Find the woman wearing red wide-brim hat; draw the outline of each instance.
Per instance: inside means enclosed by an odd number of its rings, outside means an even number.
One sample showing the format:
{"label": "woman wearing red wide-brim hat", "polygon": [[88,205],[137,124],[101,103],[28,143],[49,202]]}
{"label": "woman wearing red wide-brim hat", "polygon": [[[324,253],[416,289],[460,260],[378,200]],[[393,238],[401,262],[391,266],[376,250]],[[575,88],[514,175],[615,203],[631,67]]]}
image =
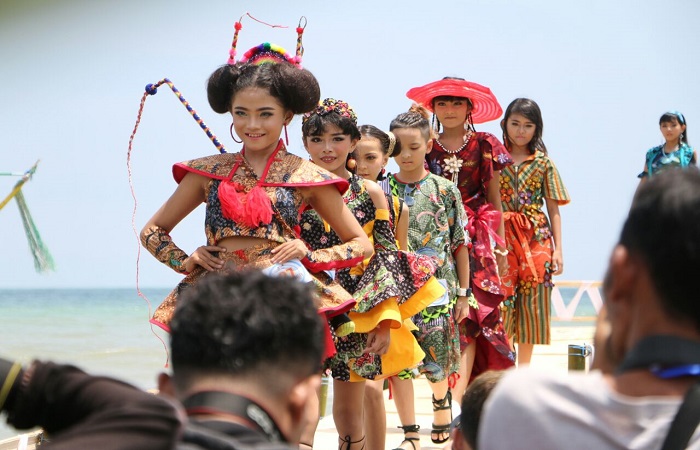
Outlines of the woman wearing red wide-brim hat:
{"label": "woman wearing red wide-brim hat", "polygon": [[460,323],[462,355],[460,377],[454,389],[455,401],[460,400],[469,379],[489,369],[499,369],[514,366],[514,354],[503,329],[499,306],[505,297],[498,271],[505,269],[506,257],[499,180],[500,170],[513,162],[507,150],[495,136],[489,133],[475,131],[474,124],[498,119],[503,113],[497,99],[488,87],[459,78],[447,77],[407,91],[408,97],[433,112],[433,125],[438,134],[426,159],[430,171],[453,181],[458,186],[464,206],[469,218],[468,229],[472,242],[470,250],[471,286],[479,308],[470,308],[469,317]]}

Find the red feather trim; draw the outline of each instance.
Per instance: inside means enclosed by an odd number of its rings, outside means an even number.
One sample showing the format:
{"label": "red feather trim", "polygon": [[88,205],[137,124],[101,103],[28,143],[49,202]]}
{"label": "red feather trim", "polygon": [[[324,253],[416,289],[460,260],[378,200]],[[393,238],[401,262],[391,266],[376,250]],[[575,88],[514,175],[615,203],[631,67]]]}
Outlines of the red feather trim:
{"label": "red feather trim", "polygon": [[270,224],[273,214],[271,201],[263,188],[257,185],[246,195],[245,213],[250,225],[251,223],[255,226]]}
{"label": "red feather trim", "polygon": [[246,226],[252,228],[258,227],[262,224],[266,225],[270,223],[272,219],[272,203],[262,187],[256,186],[249,192],[245,194],[245,188],[238,183],[225,181],[219,184],[218,194],[221,205],[222,214],[227,218],[235,222]]}

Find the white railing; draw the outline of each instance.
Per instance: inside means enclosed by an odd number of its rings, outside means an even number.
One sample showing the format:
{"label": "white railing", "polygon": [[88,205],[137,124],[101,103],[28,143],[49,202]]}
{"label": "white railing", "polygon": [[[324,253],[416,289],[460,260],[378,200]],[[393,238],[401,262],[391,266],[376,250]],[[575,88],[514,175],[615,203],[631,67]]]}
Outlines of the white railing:
{"label": "white railing", "polygon": [[[557,281],[552,293],[551,303],[552,311],[552,319],[562,321],[589,321],[593,320],[602,307],[601,281],[579,281]],[[577,288],[573,297],[567,304],[562,296],[561,289],[572,289]],[[584,299],[588,299],[593,307],[595,314],[591,311],[584,312],[578,311],[582,304]]]}

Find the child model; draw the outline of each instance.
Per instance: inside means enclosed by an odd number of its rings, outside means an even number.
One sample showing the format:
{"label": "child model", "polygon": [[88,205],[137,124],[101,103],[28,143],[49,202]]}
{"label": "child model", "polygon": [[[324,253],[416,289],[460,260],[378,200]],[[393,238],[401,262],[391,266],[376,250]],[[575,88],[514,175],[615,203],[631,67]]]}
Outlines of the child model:
{"label": "child model", "polygon": [[[535,344],[550,344],[550,304],[553,275],[560,275],[563,270],[560,206],[566,204],[571,200],[554,164],[548,156],[546,148],[542,140],[543,122],[539,106],[530,99],[520,98],[514,100],[507,108],[501,124],[504,142],[515,164],[503,168],[500,177],[500,192],[504,214],[505,230],[508,253],[508,268],[502,279],[507,298],[505,304],[504,324],[507,332],[518,345],[517,357],[519,365],[529,364]],[[545,202],[547,207],[547,216],[542,210]]]}
{"label": "child model", "polygon": [[[355,114],[348,104],[340,100],[326,99],[314,111],[305,115],[302,127],[304,144],[314,163],[344,179],[349,180],[350,188],[343,197],[349,208],[373,241],[375,253],[372,257],[356,267],[337,270],[336,276],[341,285],[357,299],[357,306],[349,313],[356,326],[356,332],[344,337],[335,336],[336,355],[325,363],[334,378],[333,416],[339,435],[339,447],[350,450],[364,448],[363,411],[364,381],[389,377],[406,367],[415,367],[425,356],[410,331],[403,324],[402,320],[415,314],[444,293],[444,289],[433,276],[438,267],[432,258],[399,251],[391,225],[387,202],[383,190],[375,183],[362,179],[348,170],[348,158],[361,136],[357,127]],[[301,224],[301,239],[315,250],[335,245],[339,242],[338,236],[314,210],[303,213]]]}
{"label": "child model", "polygon": [[[371,243],[342,200],[341,193],[347,189],[347,182],[288,152],[280,136],[293,117],[314,108],[320,95],[318,82],[309,71],[300,68],[301,56],[291,57],[282,48],[266,43],[247,51],[242,61],[234,62],[235,47],[231,50],[229,62],[215,70],[208,79],[207,92],[210,105],[217,113],[232,115],[231,136],[236,132],[244,145],[239,153],[214,155],[176,164],[172,172],[179,185],[174,193],[146,224],[141,233],[142,244],[159,260],[185,277],[156,310],[151,322],[167,330],[180,292],[211,271],[236,270],[244,266],[265,269],[293,260],[289,249],[296,237],[303,206],[310,205],[331,225],[339,237],[336,246],[323,252],[302,255],[301,261],[317,275],[308,279],[315,284],[321,302],[320,311],[330,315],[339,314],[353,307],[356,301],[322,270],[341,263],[356,264],[373,253]],[[206,206],[205,231],[207,242],[189,255],[175,245],[169,234],[177,224],[203,202]],[[240,23],[236,23],[235,45]]]}
{"label": "child model", "polygon": [[660,170],[670,167],[679,167],[684,168],[692,164],[696,164],[697,160],[696,152],[688,145],[687,128],[687,124],[684,115],[677,111],[663,113],[659,121],[660,128],[666,142],[647,151],[644,168],[642,172],[637,176],[641,179],[640,184]]}
{"label": "child model", "polygon": [[396,157],[400,152],[400,144],[392,132],[387,133],[372,125],[363,125],[359,127],[362,138],[357,144],[353,156],[357,164],[356,173],[362,178],[378,183],[382,188],[387,196],[391,220],[400,250],[408,250],[407,238],[409,214],[408,208],[401,198],[391,193],[390,184],[385,171],[385,167],[390,157]]}
{"label": "child model", "polygon": [[[390,220],[400,250],[408,250],[407,243],[408,221],[408,209],[399,198],[390,194],[390,190],[385,188],[386,183],[385,168],[390,156],[401,151],[392,132],[387,133],[372,125],[362,125],[358,127],[362,138],[356,145],[352,156],[356,163],[356,171],[357,175],[367,180],[379,183],[387,196],[387,202],[389,206]],[[368,380],[365,385],[364,410],[364,423],[368,448],[384,449],[386,440],[386,411],[384,401],[384,386],[385,380]]]}
{"label": "child model", "polygon": [[[467,247],[468,237],[465,232],[466,216],[458,189],[453,183],[426,170],[424,166],[425,158],[433,146],[429,121],[418,111],[413,109],[396,117],[391,123],[390,129],[396,136],[401,146],[401,154],[394,158],[400,169],[398,174],[389,176],[392,189],[409,207],[410,215],[408,236],[409,248],[419,254],[432,255],[439,260],[439,268],[436,276],[447,289],[446,295],[431,304],[412,318],[418,329],[415,334],[426,355],[420,370],[426,375],[433,392],[433,404],[434,418],[430,440],[438,444],[448,441],[451,418],[451,394],[449,390],[448,378],[457,372],[459,367],[459,335],[455,324],[466,318],[470,307],[476,305],[469,289],[469,257]],[[419,447],[419,427],[416,423],[412,379],[408,376],[391,378],[397,407],[405,435],[404,445],[410,444],[414,450]]]}
{"label": "child model", "polygon": [[501,113],[501,108],[496,98],[487,87],[458,78],[446,78],[409,90],[407,96],[432,111],[433,117],[439,136],[433,140],[432,150],[426,158],[431,172],[449,179],[458,186],[469,221],[469,234],[472,244],[470,251],[471,285],[478,304],[469,311],[469,316],[459,325],[462,350],[462,362],[459,379],[453,391],[459,401],[469,379],[486,370],[510,368],[514,363],[514,355],[502,327],[499,305],[506,298],[499,275],[505,268],[506,254],[499,188],[499,171],[513,162],[504,147],[493,134],[475,131],[473,124],[486,122],[498,118]]}

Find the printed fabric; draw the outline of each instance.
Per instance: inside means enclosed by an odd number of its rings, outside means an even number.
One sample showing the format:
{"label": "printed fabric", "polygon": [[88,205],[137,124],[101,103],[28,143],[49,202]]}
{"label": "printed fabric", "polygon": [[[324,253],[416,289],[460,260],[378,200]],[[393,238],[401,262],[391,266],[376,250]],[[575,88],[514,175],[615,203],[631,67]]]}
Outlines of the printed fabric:
{"label": "printed fabric", "polygon": [[471,308],[468,318],[460,324],[460,335],[463,347],[477,340],[482,343],[485,339],[490,347],[477,344],[477,353],[472,374],[472,378],[486,370],[506,368],[513,365],[514,357],[503,328],[500,312],[500,306],[505,297],[493,248],[502,239],[496,234],[501,218],[499,213],[487,199],[488,186],[495,173],[512,164],[512,157],[496,137],[489,133],[474,132],[469,140],[465,148],[455,153],[451,153],[444,149],[438,141],[434,140],[431,152],[425,156],[430,172],[454,181],[459,189],[464,207],[468,217],[468,232],[471,239],[470,258],[470,269],[471,285],[479,308]]}
{"label": "printed fabric", "polygon": [[[423,353],[410,332],[403,324],[403,320],[415,314],[444,293],[444,288],[432,277],[438,268],[434,258],[398,251],[394,233],[389,220],[390,216],[388,210],[377,210],[365,186],[366,181],[354,175],[350,178],[350,188],[343,197],[348,207],[373,242],[375,252],[373,256],[352,268],[346,268],[336,271],[336,278],[342,287],[352,294],[357,303],[349,315],[356,325],[356,332],[341,338],[335,337],[337,354],[326,363],[334,378],[346,381],[383,378],[397,373],[404,368],[416,366],[423,358]],[[314,251],[341,243],[340,239],[312,209],[302,214],[301,227],[301,237]],[[390,350],[384,355],[362,354],[367,342],[367,333],[371,331],[384,319],[392,322]]]}
{"label": "printed fabric", "polygon": [[[301,214],[307,206],[298,188],[328,185],[335,185],[342,194],[347,188],[347,182],[315,165],[287,152],[280,140],[277,151],[272,157],[264,180],[260,181],[241,153],[214,155],[176,164],[173,168],[174,179],[179,183],[189,171],[212,179],[206,189],[206,206],[205,229],[208,245],[216,245],[221,239],[237,236],[245,236],[266,239],[268,243],[247,252],[228,252],[217,255],[228,262],[224,270],[238,270],[249,267],[263,269],[272,266],[270,250],[281,243],[298,238]],[[304,265],[315,269],[313,280],[318,295],[319,311],[329,317],[348,311],[355,303],[351,296],[322,270],[355,265],[363,260],[363,250],[360,244],[350,241],[316,255],[317,259],[307,257],[301,261]],[[272,221],[268,224],[252,228],[235,222],[224,216],[218,194],[219,185],[230,180],[249,190],[256,186],[261,186],[272,203]],[[151,322],[167,330],[180,293],[207,273],[205,269],[199,266],[184,278],[155,311]],[[149,245],[148,249],[152,252],[157,246]]]}
{"label": "printed fabric", "polygon": [[648,176],[652,176],[661,170],[671,167],[677,167],[684,168],[693,163],[694,152],[693,148],[684,143],[682,143],[678,150],[668,154],[664,152],[664,145],[657,146],[647,151],[645,159],[645,170],[638,175],[638,179]]}
{"label": "printed fabric", "polygon": [[546,197],[562,205],[569,203],[570,199],[568,193],[554,164],[544,153],[538,151],[520,164],[503,168],[500,179],[500,189],[508,254],[508,269],[502,280],[506,295],[504,321],[507,332],[513,336],[516,342],[538,344],[550,344],[549,302],[553,285],[551,260],[553,249],[551,226],[543,209]]}
{"label": "printed fabric", "polygon": [[[410,214],[408,235],[409,249],[417,254],[428,255],[437,259],[439,268],[435,275],[446,288],[447,294],[443,301],[436,302],[414,316],[413,321],[418,329],[414,334],[426,354],[421,370],[431,382],[439,382],[458,371],[460,354],[459,335],[453,319],[453,308],[456,301],[459,284],[454,256],[464,245],[468,245],[468,236],[465,231],[466,216],[457,187],[450,181],[430,173],[426,178],[416,183],[403,183],[392,174],[390,181],[392,191],[408,205]],[[477,304],[471,304],[470,308],[478,308]]]}

